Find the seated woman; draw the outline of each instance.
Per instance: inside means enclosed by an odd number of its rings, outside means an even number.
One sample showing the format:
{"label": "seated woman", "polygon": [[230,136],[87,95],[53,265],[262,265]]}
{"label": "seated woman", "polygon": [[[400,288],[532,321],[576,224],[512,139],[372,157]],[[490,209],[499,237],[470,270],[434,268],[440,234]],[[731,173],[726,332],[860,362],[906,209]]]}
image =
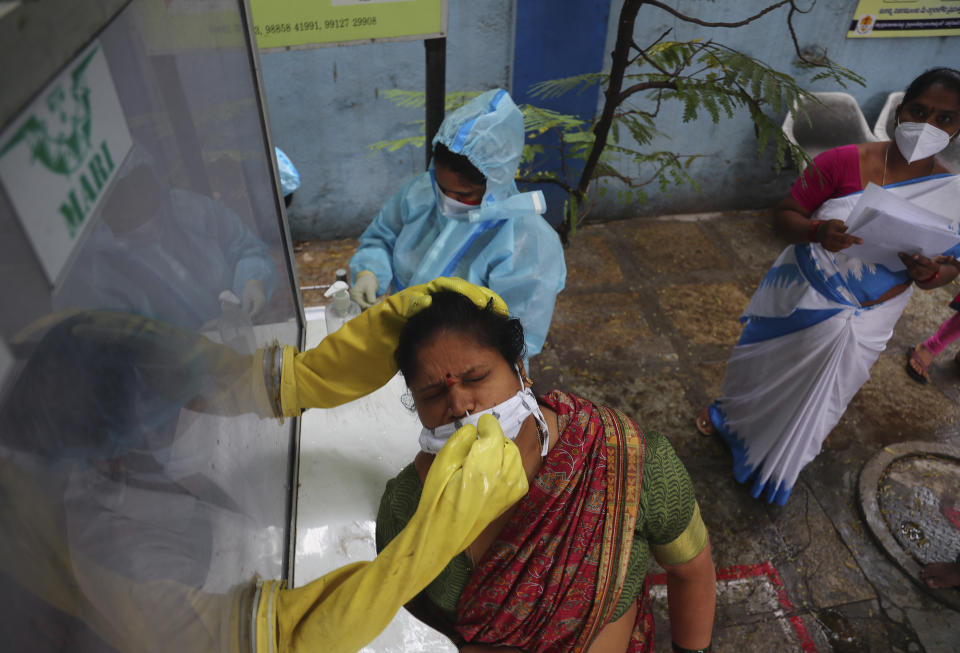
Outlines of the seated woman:
{"label": "seated woman", "polygon": [[687,472],[664,436],[643,434],[635,422],[618,411],[557,390],[536,400],[523,373],[524,336],[520,322],[480,307],[456,292],[434,292],[431,305],[409,319],[400,336],[396,357],[424,428],[420,437],[421,453],[387,485],[379,510],[376,535],[378,551],[386,546],[413,516],[428,471],[445,439],[464,424],[477,422],[488,412],[497,418],[505,435],[517,444],[529,482],[529,492],[492,523],[407,607],[419,618],[449,636],[465,651],[502,650],[625,651],[653,650],[653,619],[648,607],[644,579],[651,554],[667,571],[670,620],[675,651],[709,649],[715,604],[715,574],[707,535]]}

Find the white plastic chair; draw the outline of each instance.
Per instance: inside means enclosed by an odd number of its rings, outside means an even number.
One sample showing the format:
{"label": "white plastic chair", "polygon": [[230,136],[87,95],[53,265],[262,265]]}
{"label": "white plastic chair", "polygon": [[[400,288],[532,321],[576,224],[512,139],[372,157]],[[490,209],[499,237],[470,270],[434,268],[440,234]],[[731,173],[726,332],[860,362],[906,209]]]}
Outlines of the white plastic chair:
{"label": "white plastic chair", "polygon": [[[889,94],[874,127],[874,133],[878,141],[892,140],[894,136],[895,126],[896,109],[902,101],[905,92],[899,91]],[[937,155],[937,159],[953,172],[960,172],[960,138],[953,140],[947,148]]]}
{"label": "white plastic chair", "polygon": [[840,92],[817,92],[812,94],[819,99],[822,105],[811,100],[804,101],[801,108],[806,115],[795,116],[796,106],[787,114],[782,127],[785,136],[792,142],[800,147],[812,158],[825,151],[838,146],[878,140],[867,123],[855,98],[848,93]]}
{"label": "white plastic chair", "polygon": [[904,93],[903,91],[897,91],[889,94],[874,126],[874,133],[877,140],[881,141],[892,140],[895,128],[895,114],[897,106],[901,103]]}

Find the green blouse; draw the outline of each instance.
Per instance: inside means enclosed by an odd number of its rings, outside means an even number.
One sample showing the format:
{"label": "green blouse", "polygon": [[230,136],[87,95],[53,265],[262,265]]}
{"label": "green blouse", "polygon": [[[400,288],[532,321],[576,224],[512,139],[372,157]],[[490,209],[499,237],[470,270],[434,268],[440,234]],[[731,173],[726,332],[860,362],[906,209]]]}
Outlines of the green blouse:
{"label": "green blouse", "polygon": [[[643,466],[640,505],[624,588],[611,621],[618,620],[639,597],[652,553],[657,561],[663,564],[680,564],[694,558],[706,545],[707,535],[699,511],[689,475],[667,439],[660,434],[645,434],[646,450]],[[378,553],[397,535],[413,516],[422,493],[422,484],[412,463],[387,483],[379,508],[376,526],[376,544]],[[451,621],[455,621],[458,601],[472,574],[473,565],[464,551],[454,558],[425,590],[427,597],[446,614]]]}

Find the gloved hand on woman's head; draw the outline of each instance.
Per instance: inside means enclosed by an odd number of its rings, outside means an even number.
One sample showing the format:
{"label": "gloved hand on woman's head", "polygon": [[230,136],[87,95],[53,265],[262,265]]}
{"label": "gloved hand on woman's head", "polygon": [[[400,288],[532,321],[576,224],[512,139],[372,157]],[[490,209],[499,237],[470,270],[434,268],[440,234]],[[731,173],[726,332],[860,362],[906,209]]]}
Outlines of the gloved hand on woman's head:
{"label": "gloved hand on woman's head", "polygon": [[400,332],[410,317],[431,304],[433,292],[444,290],[454,291],[466,296],[479,306],[491,304],[494,311],[505,316],[509,314],[505,302],[493,291],[458,278],[440,277],[426,284],[413,286],[385,298],[325,338],[313,349],[301,353],[289,345],[283,349],[279,398],[284,416],[298,416],[305,408],[316,407],[330,408],[368,394],[386,384],[398,370],[394,356]]}

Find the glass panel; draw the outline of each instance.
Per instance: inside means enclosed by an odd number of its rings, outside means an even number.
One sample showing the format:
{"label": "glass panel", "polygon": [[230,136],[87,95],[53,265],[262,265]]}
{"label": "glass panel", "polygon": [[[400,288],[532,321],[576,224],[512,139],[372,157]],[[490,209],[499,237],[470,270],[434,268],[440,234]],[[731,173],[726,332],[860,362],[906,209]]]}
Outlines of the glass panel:
{"label": "glass panel", "polygon": [[[6,651],[239,651],[256,576],[278,579],[286,574],[296,422],[270,419],[260,349],[273,343],[300,344],[301,318],[252,66],[241,18],[242,3],[134,0],[78,56],[103,56],[121,110],[110,128],[129,133],[128,146],[102,156],[102,189],[78,221],[76,242],[57,265],[43,259],[45,243],[21,203],[56,192],[32,176],[15,186],[6,175],[0,197],[0,508],[0,627]],[[49,113],[65,117],[64,138],[55,145],[72,153],[96,125],[97,101],[87,98],[75,60],[66,66],[72,90]],[[3,127],[5,137],[24,116]]]}

